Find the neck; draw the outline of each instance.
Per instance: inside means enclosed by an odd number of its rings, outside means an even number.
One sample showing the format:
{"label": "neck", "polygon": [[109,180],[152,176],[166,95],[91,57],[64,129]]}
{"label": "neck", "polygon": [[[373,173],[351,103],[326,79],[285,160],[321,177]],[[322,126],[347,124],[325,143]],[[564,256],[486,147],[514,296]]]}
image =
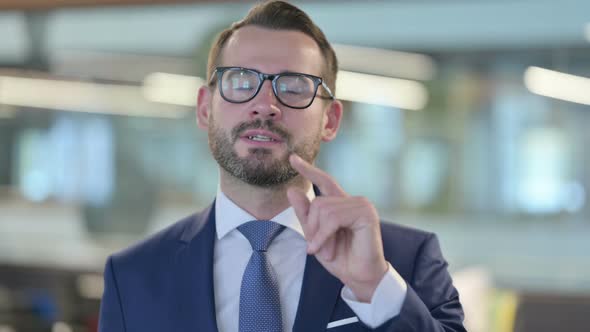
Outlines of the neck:
{"label": "neck", "polygon": [[296,177],[287,183],[271,187],[261,187],[248,184],[234,177],[221,168],[220,171],[220,187],[222,192],[237,205],[259,220],[269,220],[290,206],[286,193],[289,188],[296,187],[306,192],[310,189],[311,183],[300,176]]}

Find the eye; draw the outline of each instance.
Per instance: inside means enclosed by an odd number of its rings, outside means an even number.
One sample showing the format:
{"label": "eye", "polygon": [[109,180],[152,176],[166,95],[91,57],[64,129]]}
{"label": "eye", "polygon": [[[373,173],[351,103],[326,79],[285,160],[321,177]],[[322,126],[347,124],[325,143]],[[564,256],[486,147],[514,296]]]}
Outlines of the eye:
{"label": "eye", "polygon": [[231,69],[226,71],[223,77],[222,88],[226,91],[231,90],[237,92],[247,92],[256,90],[258,82],[258,77],[256,74],[249,71],[237,69]]}
{"label": "eye", "polygon": [[298,95],[305,93],[306,87],[301,85],[290,85],[285,83],[281,83],[279,86],[279,92],[282,93]]}
{"label": "eye", "polygon": [[281,94],[294,95],[307,95],[313,91],[313,82],[308,78],[304,76],[300,75],[290,75],[282,77],[281,78],[278,83],[278,89]]}
{"label": "eye", "polygon": [[251,81],[238,78],[234,78],[233,80],[232,78],[232,89],[237,90],[250,91],[254,89],[254,86],[253,86]]}

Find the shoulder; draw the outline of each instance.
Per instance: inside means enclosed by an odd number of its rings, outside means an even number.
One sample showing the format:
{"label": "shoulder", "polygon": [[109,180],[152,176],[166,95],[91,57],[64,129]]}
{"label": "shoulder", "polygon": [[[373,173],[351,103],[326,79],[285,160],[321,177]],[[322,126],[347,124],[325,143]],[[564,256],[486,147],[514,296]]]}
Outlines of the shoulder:
{"label": "shoulder", "polygon": [[114,253],[111,257],[114,263],[126,265],[132,263],[142,265],[143,263],[159,259],[163,255],[173,249],[173,247],[179,244],[183,234],[195,221],[196,213],[184,218],[148,237],[118,252]]}
{"label": "shoulder", "polygon": [[197,234],[202,230],[208,219],[212,207],[208,207],[200,212],[193,214],[182,219],[150,236],[112,255],[110,258],[115,265],[133,267],[156,265],[164,263],[177,251],[179,247],[185,245]]}
{"label": "shoulder", "polygon": [[382,236],[384,243],[389,242],[394,242],[402,244],[407,247],[408,246],[418,245],[436,236],[434,233],[403,225],[384,220],[381,220],[381,228]]}
{"label": "shoulder", "polygon": [[437,237],[434,233],[386,221],[381,221],[381,230],[385,257],[400,274],[407,280],[413,275],[416,265],[424,255],[430,255],[432,251],[437,251],[438,245]]}

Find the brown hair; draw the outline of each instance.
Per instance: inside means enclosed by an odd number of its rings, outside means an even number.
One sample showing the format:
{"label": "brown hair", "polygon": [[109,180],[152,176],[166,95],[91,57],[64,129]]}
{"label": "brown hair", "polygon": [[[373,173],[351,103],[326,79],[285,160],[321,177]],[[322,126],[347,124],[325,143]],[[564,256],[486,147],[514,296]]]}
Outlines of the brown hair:
{"label": "brown hair", "polygon": [[325,60],[325,65],[322,74],[323,79],[335,95],[335,84],[338,67],[337,59],[334,51],[324,34],[305,12],[294,6],[284,1],[268,1],[259,4],[252,8],[243,20],[233,23],[231,26],[220,33],[214,42],[209,54],[207,73],[207,82],[211,82],[211,77],[215,68],[219,65],[221,54],[225,45],[234,32],[240,28],[249,25],[253,25],[276,30],[294,30],[302,32],[314,39],[320,49],[321,53]]}

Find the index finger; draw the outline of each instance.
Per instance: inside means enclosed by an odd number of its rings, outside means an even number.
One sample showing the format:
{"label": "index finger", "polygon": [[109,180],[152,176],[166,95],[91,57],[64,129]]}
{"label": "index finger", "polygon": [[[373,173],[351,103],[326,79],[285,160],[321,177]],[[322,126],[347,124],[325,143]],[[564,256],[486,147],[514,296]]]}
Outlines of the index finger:
{"label": "index finger", "polygon": [[298,171],[301,175],[309,180],[319,188],[322,193],[332,196],[346,196],[346,194],[336,181],[327,173],[304,160],[296,154],[292,154],[289,158],[290,163],[294,169]]}

